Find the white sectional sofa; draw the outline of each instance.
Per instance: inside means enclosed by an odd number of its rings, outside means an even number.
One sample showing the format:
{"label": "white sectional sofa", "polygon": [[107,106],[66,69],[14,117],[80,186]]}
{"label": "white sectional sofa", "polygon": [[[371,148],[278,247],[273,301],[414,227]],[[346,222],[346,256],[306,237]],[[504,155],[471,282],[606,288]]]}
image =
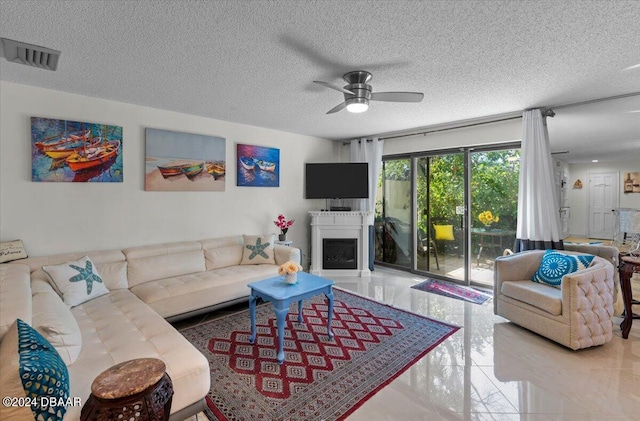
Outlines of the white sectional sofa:
{"label": "white sectional sofa", "polygon": [[[70,382],[70,396],[81,398],[83,405],[89,397],[91,383],[100,372],[118,363],[135,358],[154,357],[164,361],[174,386],[171,419],[182,419],[202,410],[210,385],[209,364],[205,357],[167,322],[192,316],[248,299],[250,291],[246,284],[255,280],[277,275],[278,265],[290,260],[300,263],[300,249],[275,244],[275,264],[241,264],[244,246],[242,235],[222,238],[144,246],[117,250],[34,257],[0,265],[0,340],[18,317],[40,331],[61,338],[62,345],[51,342],[63,357],[79,352],[75,360],[67,365]],[[53,287],[42,267],[77,260],[86,255],[95,264],[109,292],[70,309],[71,317],[65,316],[69,310]],[[64,420],[79,420],[81,407],[69,407]]]}

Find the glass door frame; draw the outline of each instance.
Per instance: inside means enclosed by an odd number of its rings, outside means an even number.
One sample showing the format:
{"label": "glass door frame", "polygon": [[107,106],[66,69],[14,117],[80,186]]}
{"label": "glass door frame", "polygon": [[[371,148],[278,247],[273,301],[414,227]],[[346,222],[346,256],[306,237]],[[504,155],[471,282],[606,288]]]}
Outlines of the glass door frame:
{"label": "glass door frame", "polygon": [[[509,149],[521,149],[521,141],[515,141],[506,143],[470,146],[400,154],[386,155],[382,157],[382,161],[404,159],[409,159],[411,171],[411,230],[412,234],[410,238],[411,262],[409,272],[421,275],[444,280],[468,286],[472,285],[487,286],[477,282],[473,282],[470,277],[472,257],[470,252],[472,251],[471,232],[471,178],[471,154],[475,152],[486,152]],[[417,226],[418,210],[417,195],[418,159],[451,154],[459,154],[464,153],[464,179],[463,202],[464,210],[462,231],[463,235],[463,255],[464,279],[462,280],[423,270],[417,269],[417,251],[418,237]],[[404,270],[408,269],[402,266],[376,261],[376,265]]]}

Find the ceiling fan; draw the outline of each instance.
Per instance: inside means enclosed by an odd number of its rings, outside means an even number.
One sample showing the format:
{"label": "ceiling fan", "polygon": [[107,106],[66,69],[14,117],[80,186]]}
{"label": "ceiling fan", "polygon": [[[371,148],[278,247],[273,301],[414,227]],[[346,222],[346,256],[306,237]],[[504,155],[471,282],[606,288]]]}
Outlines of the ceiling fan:
{"label": "ceiling fan", "polygon": [[369,105],[369,101],[406,102],[419,102],[424,98],[424,93],[410,92],[372,92],[372,86],[367,83],[372,79],[372,73],[365,71],[352,71],[345,74],[343,77],[347,85],[342,88],[336,85],[322,81],[314,81],[314,83],[336,90],[344,94],[345,101],[327,112],[327,114],[336,113],[346,107],[348,111],[355,113],[360,113],[366,111]]}

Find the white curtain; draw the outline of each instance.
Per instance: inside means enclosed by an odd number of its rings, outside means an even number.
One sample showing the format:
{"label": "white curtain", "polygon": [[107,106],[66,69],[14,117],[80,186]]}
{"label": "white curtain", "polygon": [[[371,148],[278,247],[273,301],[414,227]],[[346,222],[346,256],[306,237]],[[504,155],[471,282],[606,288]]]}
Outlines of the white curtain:
{"label": "white curtain", "polygon": [[369,179],[369,195],[368,199],[358,199],[353,202],[354,206],[351,207],[355,210],[370,211],[369,221],[369,225],[374,225],[374,218],[375,204],[377,189],[377,183],[380,172],[382,161],[382,152],[384,143],[384,139],[374,138],[370,140],[363,138],[350,141],[350,162],[364,162],[368,163]]}
{"label": "white curtain", "polygon": [[548,133],[545,118],[539,108],[523,112],[523,131],[521,151],[521,170],[519,178],[518,209],[516,243],[516,251],[520,251],[532,249],[563,249],[562,242],[560,236],[561,228],[559,214],[558,198],[556,192],[553,163],[550,151]]}

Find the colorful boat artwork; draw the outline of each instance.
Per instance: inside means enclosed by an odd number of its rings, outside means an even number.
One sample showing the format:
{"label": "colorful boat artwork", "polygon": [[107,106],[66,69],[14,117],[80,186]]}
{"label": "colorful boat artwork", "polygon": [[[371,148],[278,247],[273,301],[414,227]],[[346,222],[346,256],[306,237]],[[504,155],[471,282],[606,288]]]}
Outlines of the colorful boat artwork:
{"label": "colorful boat artwork", "polygon": [[263,171],[274,172],[276,168],[276,164],[275,163],[262,160],[258,160],[257,159],[256,164],[259,168],[259,169]]}
{"label": "colorful boat artwork", "polygon": [[118,126],[80,121],[65,120],[37,117],[31,117],[31,167],[32,181],[43,182],[123,182],[123,128]]}
{"label": "colorful boat artwork", "polygon": [[67,165],[75,172],[85,171],[108,162],[117,155],[120,148],[120,141],[116,140],[111,142],[106,142],[98,144],[94,144],[78,150],[67,158],[66,161]]}
{"label": "colorful boat artwork", "polygon": [[91,132],[89,129],[84,131],[76,132],[68,135],[67,137],[60,135],[55,136],[51,136],[35,143],[35,145],[40,151],[45,152],[51,150],[60,149],[63,145],[71,143],[78,143],[82,144],[83,141],[89,138]]}
{"label": "colorful boat artwork", "polygon": [[174,165],[172,166],[157,166],[157,167],[161,174],[165,179],[171,177],[176,176],[183,175],[182,167],[185,165]]}
{"label": "colorful boat artwork", "polygon": [[184,175],[188,178],[193,181],[203,170],[204,166],[204,162],[197,164],[190,164],[182,166],[181,169]]}
{"label": "colorful boat artwork", "polygon": [[280,150],[276,148],[271,148],[255,145],[237,144],[236,151],[236,155],[238,162],[236,174],[237,174],[236,182],[238,186],[269,187],[279,187],[280,158]]}
{"label": "colorful boat artwork", "polygon": [[225,175],[226,171],[226,166],[225,162],[210,162],[212,163],[207,163],[207,172],[213,176],[216,180],[221,177]]}
{"label": "colorful boat artwork", "polygon": [[251,157],[241,156],[239,159],[242,166],[243,167],[248,170],[253,170],[256,164],[255,160]]}
{"label": "colorful boat artwork", "polygon": [[90,145],[86,145],[86,140],[74,141],[70,141],[59,145],[55,147],[48,147],[43,151],[46,155],[55,160],[67,158],[68,157],[79,150],[85,148],[85,146],[94,146],[100,144],[103,138],[99,137],[94,139],[90,139],[89,144]]}

